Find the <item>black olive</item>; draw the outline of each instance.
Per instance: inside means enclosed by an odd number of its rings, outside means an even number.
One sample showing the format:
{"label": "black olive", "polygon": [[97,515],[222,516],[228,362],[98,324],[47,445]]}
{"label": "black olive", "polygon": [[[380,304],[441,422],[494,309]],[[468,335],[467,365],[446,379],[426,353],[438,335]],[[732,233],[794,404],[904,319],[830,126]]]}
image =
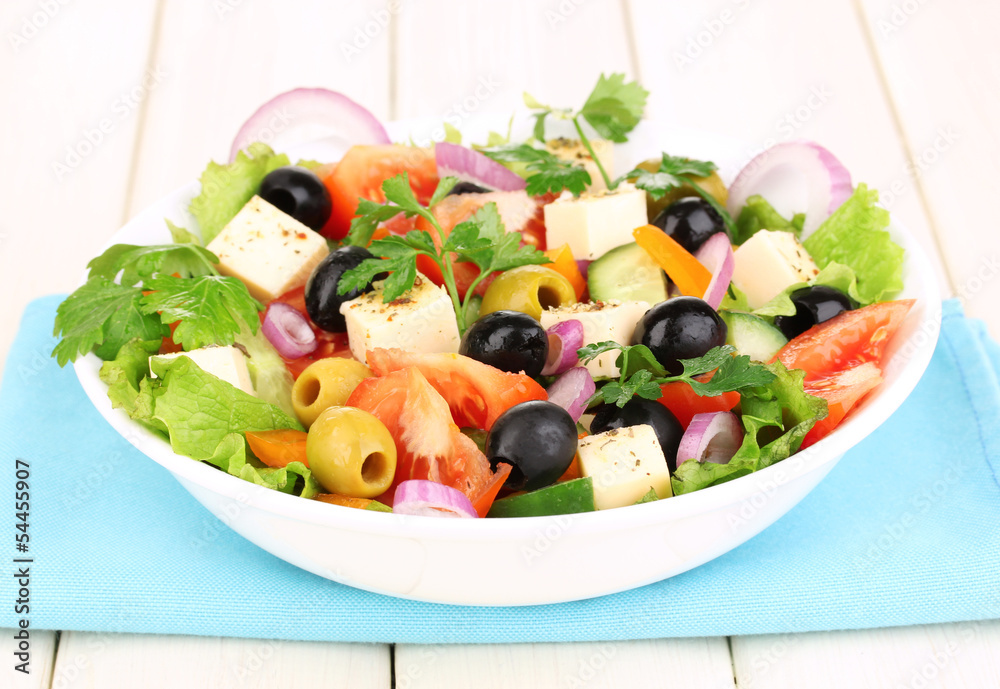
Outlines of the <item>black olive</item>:
{"label": "black olive", "polygon": [[[373,255],[366,248],[355,246],[346,246],[330,253],[315,267],[305,286],[305,299],[306,309],[311,320],[321,329],[331,332],[346,332],[345,318],[340,312],[340,305],[372,290],[371,282],[364,290],[354,289],[343,295],[337,294],[337,288],[342,275]],[[383,279],[385,273],[373,279]]]}
{"label": "black olive", "polygon": [[501,310],[490,313],[476,321],[466,332],[461,341],[459,353],[504,371],[515,373],[522,372],[533,377],[540,375],[548,354],[548,337],[538,321],[525,313],[511,310]]}
{"label": "black olive", "polygon": [[331,195],[320,178],[310,170],[296,166],[286,166],[274,170],[266,175],[261,183],[258,193],[264,200],[316,231],[320,230],[329,219],[332,209]]}
{"label": "black olive", "polygon": [[656,305],[646,312],[637,324],[632,339],[632,344],[642,344],[649,348],[662,366],[672,375],[678,375],[684,371],[678,360],[701,357],[713,348],[725,344],[728,327],[715,310],[701,299],[683,296],[669,299]]}
{"label": "black olive", "polygon": [[774,323],[788,339],[792,339],[815,325],[825,322],[845,311],[851,310],[855,307],[847,295],[832,287],[821,285],[817,285],[797,290],[790,295],[790,299],[796,307],[796,314],[792,316],[775,316]]}
{"label": "black olive", "polygon": [[623,408],[612,404],[601,404],[595,411],[595,416],[591,424],[591,432],[595,434],[614,429],[631,426],[648,425],[652,427],[663,452],[665,460],[672,474],[676,469],[676,458],[679,445],[684,432],[682,425],[671,411],[658,402],[634,396]]}
{"label": "black olive", "polygon": [[512,471],[503,485],[508,489],[532,491],[554,483],[570,466],[577,450],[578,428],[566,410],[551,402],[535,400],[517,404],[501,414],[490,430],[486,443],[486,453],[493,469],[501,462],[512,465]]}
{"label": "black olive", "polygon": [[725,224],[720,214],[706,201],[700,198],[689,198],[674,202],[661,211],[651,222],[670,236],[689,252],[694,253],[714,234],[725,231]]}
{"label": "black olive", "polygon": [[459,195],[473,193],[486,193],[491,191],[490,189],[483,187],[472,182],[464,181],[460,181],[452,188],[448,195]]}

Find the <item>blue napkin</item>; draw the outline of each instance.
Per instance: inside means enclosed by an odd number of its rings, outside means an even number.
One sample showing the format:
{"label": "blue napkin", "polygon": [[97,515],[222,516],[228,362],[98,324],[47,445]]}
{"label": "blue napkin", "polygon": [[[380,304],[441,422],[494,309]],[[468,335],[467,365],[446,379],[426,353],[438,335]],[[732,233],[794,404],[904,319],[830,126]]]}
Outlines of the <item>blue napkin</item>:
{"label": "blue napkin", "polygon": [[[0,396],[0,505],[7,505],[0,536],[6,561],[0,583],[0,626],[14,627],[23,616],[15,613],[15,557],[30,557],[30,628],[375,642],[448,643],[602,640],[792,632],[976,620],[1000,617],[1000,347],[989,339],[981,323],[965,319],[957,302],[946,303],[940,343],[928,371],[912,396],[886,424],[847,456],[803,502],[765,532],[730,553],[683,575],[624,593],[573,603],[525,608],[471,608],[419,603],[377,595],[330,582],[284,563],[236,535],[186,493],[167,472],[119,437],[90,405],[70,368],[61,369],[49,357],[56,296],[31,303],[6,365]],[[28,463],[30,493],[29,552],[16,552],[14,502],[17,458]]]}

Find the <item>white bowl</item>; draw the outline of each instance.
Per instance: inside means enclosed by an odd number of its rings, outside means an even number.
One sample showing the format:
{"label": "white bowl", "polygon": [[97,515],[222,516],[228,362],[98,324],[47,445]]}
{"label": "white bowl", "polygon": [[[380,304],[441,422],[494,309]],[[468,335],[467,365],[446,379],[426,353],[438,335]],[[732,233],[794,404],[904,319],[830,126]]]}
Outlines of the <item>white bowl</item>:
{"label": "white bowl", "polygon": [[[940,325],[940,299],[935,276],[920,246],[896,223],[891,228],[894,239],[906,249],[904,296],[918,300],[889,347],[885,381],[835,432],[807,450],[759,472],[705,490],[665,500],[608,511],[563,516],[488,520],[450,520],[377,513],[315,502],[272,491],[232,477],[208,465],[173,453],[168,443],[111,407],[105,386],[97,377],[101,362],[91,353],[74,364],[83,389],[106,420],[138,449],[168,470],[199,502],[245,538],[283,560],[328,579],[375,592],[424,601],[491,606],[564,602],[617,592],[671,577],[704,563],[740,545],[788,512],[831,470],[844,453],[882,424],[913,390],[932,357]],[[619,171],[661,150],[716,161],[728,180],[747,157],[748,149],[727,138],[643,122],[627,143],[615,150]],[[170,242],[164,217],[193,227],[185,207],[199,186],[192,182],[143,211],[116,234],[112,241],[140,244]],[[506,130],[506,117],[477,117],[462,125],[468,140],[483,141],[488,130]],[[400,141],[412,133],[418,142],[440,123],[426,120],[393,124],[389,131]],[[293,152],[331,158],[334,152],[317,145],[295,148]]]}

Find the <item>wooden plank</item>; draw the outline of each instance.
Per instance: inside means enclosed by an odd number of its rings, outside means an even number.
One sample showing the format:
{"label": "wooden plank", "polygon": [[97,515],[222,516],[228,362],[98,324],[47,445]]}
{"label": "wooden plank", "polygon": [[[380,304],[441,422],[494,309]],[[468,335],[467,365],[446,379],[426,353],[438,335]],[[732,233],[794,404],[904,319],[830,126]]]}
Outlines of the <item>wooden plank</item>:
{"label": "wooden plank", "polygon": [[209,159],[225,161],[239,128],[259,106],[277,94],[301,86],[319,86],[343,92],[383,119],[389,115],[389,38],[397,4],[376,0],[366,0],[348,3],[316,3],[305,0],[266,3],[219,0],[215,2],[166,3],[155,62],[169,77],[150,99],[128,212],[131,216],[176,187],[197,178]]}
{"label": "wooden plank", "polygon": [[724,133],[747,141],[746,158],[776,143],[801,138],[816,140],[831,150],[850,170],[855,181],[864,181],[880,190],[886,206],[915,234],[935,264],[943,285],[948,285],[919,193],[907,171],[905,150],[900,142],[889,103],[881,87],[878,71],[850,3],[804,3],[787,0],[759,3],[746,0],[714,0],[693,5],[642,0],[628,0],[642,80],[651,93],[649,115],[677,125]]}
{"label": "wooden plank", "polygon": [[474,686],[484,689],[543,687],[585,687],[592,689],[627,687],[632,689],[698,687],[706,689],[731,689],[734,685],[730,656],[725,637],[711,638],[673,639],[597,643],[446,646],[400,645],[395,648],[395,686],[399,689],[448,689]]}
{"label": "wooden plank", "polygon": [[489,3],[442,0],[434,4],[434,11],[418,12],[411,9],[400,14],[396,55],[397,83],[395,116],[399,118],[441,116],[463,119],[467,113],[484,112],[506,113],[522,106],[522,92],[527,91],[549,103],[568,107],[581,105],[601,72],[634,72],[628,46],[622,6],[616,1],[544,3],[519,2]]}
{"label": "wooden plank", "polygon": [[[71,291],[79,282],[87,260],[120,225],[141,102],[148,90],[143,88],[155,14],[155,0],[124,3],[108,0],[80,3],[46,3],[48,11],[32,0],[0,3],[0,25],[5,27],[0,70],[0,90],[4,95],[4,106],[0,111],[0,142],[8,163],[0,167],[0,272],[4,297],[0,302],[0,361],[5,359],[22,310],[30,299],[57,291]],[[48,351],[39,354],[47,360]]]}
{"label": "wooden plank", "polygon": [[[21,641],[14,638],[15,634],[19,634],[21,629],[0,628],[0,655],[3,659],[4,666],[0,670],[0,685],[14,689],[50,689],[57,643],[57,633],[50,631],[39,631],[29,630],[28,658],[19,658],[13,654],[26,651],[18,647]],[[29,664],[23,668],[28,672],[23,672],[14,668],[24,662]]]}
{"label": "wooden plank", "polygon": [[103,689],[173,689],[177,687],[215,689],[290,686],[308,688],[388,689],[391,684],[389,648],[385,645],[363,644],[339,644],[270,640],[64,632],[57,657],[52,686],[59,689],[99,687]]}
{"label": "wooden plank", "polygon": [[816,689],[839,689],[843,687],[886,687],[972,689],[1000,686],[1000,620],[980,623],[964,623],[884,629],[799,634],[735,637],[731,639],[737,686],[758,689],[783,689],[806,686]]}
{"label": "wooden plank", "polygon": [[957,292],[964,297],[969,313],[986,320],[994,336],[1000,336],[1000,312],[995,308],[1000,295],[1000,234],[996,230],[996,215],[989,200],[994,198],[1000,177],[1000,133],[995,125],[1000,118],[1000,54],[996,51],[995,36],[1000,24],[1000,5],[994,2],[967,0],[946,3],[896,2],[889,0],[859,0],[858,4],[873,47],[880,60],[885,84],[893,99],[911,163],[911,179],[923,191],[943,255],[953,277]]}

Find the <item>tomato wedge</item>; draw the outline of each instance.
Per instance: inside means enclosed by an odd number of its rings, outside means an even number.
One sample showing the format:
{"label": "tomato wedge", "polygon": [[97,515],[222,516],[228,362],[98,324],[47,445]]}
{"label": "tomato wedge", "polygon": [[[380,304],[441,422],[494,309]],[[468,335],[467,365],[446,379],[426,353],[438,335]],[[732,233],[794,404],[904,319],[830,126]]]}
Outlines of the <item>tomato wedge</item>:
{"label": "tomato wedge", "polygon": [[259,431],[247,431],[245,436],[252,452],[259,460],[269,467],[278,468],[284,467],[293,462],[298,461],[308,466],[306,451],[307,432],[290,429],[285,430]]}
{"label": "tomato wedge", "polygon": [[470,499],[480,517],[485,518],[509,474],[512,470],[512,466],[505,463],[500,463],[489,482],[485,484],[477,494]]}
{"label": "tomato wedge", "polygon": [[372,413],[387,427],[397,446],[397,468],[391,488],[378,500],[389,503],[398,483],[409,479],[427,479],[456,488],[471,498],[480,496],[493,477],[489,462],[473,441],[462,433],[452,419],[448,404],[416,367],[409,367],[383,376],[364,379],[349,397],[347,404]]}
{"label": "tomato wedge", "polygon": [[803,448],[813,444],[833,431],[860,400],[882,382],[881,364],[886,346],[912,307],[915,300],[900,300],[875,304],[860,309],[844,312],[833,318],[808,330],[786,344],[774,357],[787,367],[805,370],[804,388],[807,393],[826,399],[829,406],[828,417],[816,423],[803,441]]}
{"label": "tomato wedge", "polygon": [[528,375],[508,373],[459,354],[439,353],[419,353],[393,349],[376,348],[367,352],[368,365],[376,375],[384,375],[410,367],[417,367],[437,392],[446,400],[454,420],[459,426],[489,430],[500,415],[515,404],[531,400],[547,400],[547,392]]}
{"label": "tomato wedge", "polygon": [[385,199],[381,186],[384,181],[402,172],[408,173],[411,186],[418,201],[424,205],[428,203],[438,183],[437,167],[433,150],[401,145],[373,145],[351,147],[333,170],[323,181],[330,193],[332,202],[331,216],[321,231],[324,236],[340,240],[349,232],[351,220],[355,215],[360,197],[382,203]]}

